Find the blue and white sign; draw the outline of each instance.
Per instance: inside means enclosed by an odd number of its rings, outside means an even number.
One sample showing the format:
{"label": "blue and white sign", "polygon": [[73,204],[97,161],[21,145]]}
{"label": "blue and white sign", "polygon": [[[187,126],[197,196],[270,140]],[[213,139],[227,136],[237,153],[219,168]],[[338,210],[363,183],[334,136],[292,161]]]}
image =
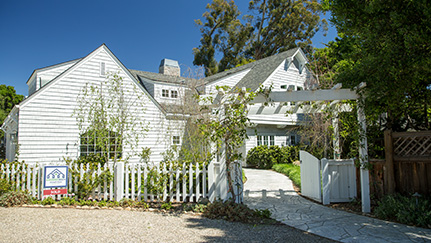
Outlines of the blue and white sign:
{"label": "blue and white sign", "polygon": [[67,187],[68,181],[68,166],[45,166],[44,169],[44,188],[52,188],[63,187]]}

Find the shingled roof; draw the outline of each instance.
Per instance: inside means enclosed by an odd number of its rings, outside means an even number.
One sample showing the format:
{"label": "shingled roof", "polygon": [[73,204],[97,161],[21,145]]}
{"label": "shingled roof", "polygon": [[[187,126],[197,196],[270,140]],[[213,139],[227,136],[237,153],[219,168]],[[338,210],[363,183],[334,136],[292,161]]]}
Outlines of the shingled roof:
{"label": "shingled roof", "polygon": [[260,86],[274,71],[284,60],[295,55],[299,51],[303,52],[297,47],[278,54],[255,61],[220,73],[204,78],[204,86],[212,82],[235,73],[249,69],[251,69],[236,85],[234,88],[239,88],[246,87],[253,91],[257,90]]}
{"label": "shingled roof", "polygon": [[150,80],[155,82],[159,82],[173,84],[178,84],[182,85],[187,83],[187,82],[195,79],[181,77],[168,75],[157,73],[148,72],[144,71],[136,70],[129,69],[130,73],[138,80],[142,81],[142,79],[145,79]]}

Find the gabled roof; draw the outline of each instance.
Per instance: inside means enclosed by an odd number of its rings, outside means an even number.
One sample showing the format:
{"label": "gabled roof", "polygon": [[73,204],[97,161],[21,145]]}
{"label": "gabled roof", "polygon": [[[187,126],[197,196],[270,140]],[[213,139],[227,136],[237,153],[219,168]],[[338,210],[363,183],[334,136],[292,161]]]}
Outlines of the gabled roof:
{"label": "gabled roof", "polygon": [[138,80],[142,81],[143,79],[148,80],[155,82],[165,83],[170,84],[184,85],[185,84],[189,81],[194,80],[195,79],[181,77],[156,73],[149,72],[129,69],[129,72]]}
{"label": "gabled roof", "polygon": [[257,90],[260,86],[276,69],[283,61],[289,58],[292,58],[298,54],[300,54],[300,58],[306,62],[307,62],[305,55],[299,47],[297,47],[275,55],[268,57],[228,70],[205,78],[204,81],[204,86],[210,83],[225,77],[245,70],[250,69],[250,71],[236,84],[234,88],[239,88],[246,87],[253,91]]}
{"label": "gabled roof", "polygon": [[153,101],[156,106],[165,114],[166,114],[166,110],[163,109],[160,105],[148,92],[139,82],[139,80],[135,78],[119,59],[115,56],[109,48],[104,44],[103,44],[86,56],[84,58],[76,59],[77,61],[70,67],[64,71],[45,85],[21,102],[20,105],[21,107],[25,105],[32,99],[35,97],[40,95],[46,90],[54,83],[69,73],[77,67],[81,65],[86,59],[91,57],[96,54],[98,50],[102,49],[106,50],[106,51],[113,59],[125,72],[132,80],[132,81],[136,83],[149,98],[149,99]]}
{"label": "gabled roof", "polygon": [[76,59],[52,65],[41,68],[35,69],[28,79],[27,84],[31,80],[35,73],[36,73],[48,70],[54,68],[55,68],[66,65],[71,64],[73,64],[81,60],[83,58],[80,58]]}

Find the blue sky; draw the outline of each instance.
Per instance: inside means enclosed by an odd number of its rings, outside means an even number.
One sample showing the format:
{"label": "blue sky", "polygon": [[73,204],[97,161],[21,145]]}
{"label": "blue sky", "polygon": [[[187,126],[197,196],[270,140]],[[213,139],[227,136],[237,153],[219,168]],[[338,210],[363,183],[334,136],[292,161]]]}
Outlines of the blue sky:
{"label": "blue sky", "polygon": [[[0,84],[13,85],[19,94],[28,95],[26,82],[34,69],[40,68],[85,56],[102,44],[105,43],[127,68],[153,72],[157,72],[161,59],[166,58],[178,60],[182,69],[193,66],[193,59],[192,48],[199,46],[200,34],[199,29],[193,21],[200,18],[205,11],[205,7],[211,0],[195,0],[133,1],[125,0],[121,1],[99,0],[52,1],[44,0],[32,1],[22,0],[2,0],[0,4]],[[317,47],[335,38],[336,32],[333,26],[328,33],[327,37],[323,37],[323,33],[317,33],[312,43]],[[247,0],[235,1],[242,12],[247,12]]]}

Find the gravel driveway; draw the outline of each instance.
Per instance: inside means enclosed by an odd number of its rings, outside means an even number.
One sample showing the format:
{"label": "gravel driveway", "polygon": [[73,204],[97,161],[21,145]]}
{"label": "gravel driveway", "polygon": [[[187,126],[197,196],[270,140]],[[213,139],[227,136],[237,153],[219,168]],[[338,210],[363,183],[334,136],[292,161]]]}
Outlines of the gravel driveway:
{"label": "gravel driveway", "polygon": [[255,226],[239,223],[234,223],[221,220],[212,220],[199,216],[183,214],[177,215],[147,212],[116,210],[96,210],[41,208],[25,208],[15,207],[13,208],[0,208],[0,242],[124,242],[230,242],[234,241],[249,242],[333,242],[333,241],[295,229],[285,225],[263,225]]}

